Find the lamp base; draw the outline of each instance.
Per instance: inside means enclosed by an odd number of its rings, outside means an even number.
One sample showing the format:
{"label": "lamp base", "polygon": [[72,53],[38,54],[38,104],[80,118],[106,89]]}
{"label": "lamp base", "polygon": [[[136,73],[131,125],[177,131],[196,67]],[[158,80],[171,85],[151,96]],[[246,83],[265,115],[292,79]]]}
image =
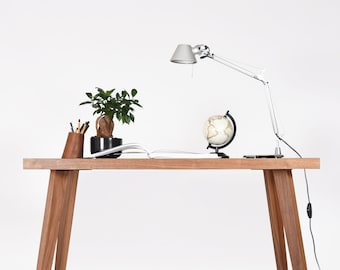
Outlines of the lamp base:
{"label": "lamp base", "polygon": [[281,155],[277,155],[273,154],[275,155],[245,155],[242,157],[247,158],[281,158],[285,156]]}

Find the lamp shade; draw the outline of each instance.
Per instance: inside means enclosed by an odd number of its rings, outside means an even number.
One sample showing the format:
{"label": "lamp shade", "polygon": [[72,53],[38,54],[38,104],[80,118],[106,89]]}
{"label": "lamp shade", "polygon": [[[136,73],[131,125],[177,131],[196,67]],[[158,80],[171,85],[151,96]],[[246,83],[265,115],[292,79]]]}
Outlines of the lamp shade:
{"label": "lamp shade", "polygon": [[197,62],[195,57],[191,46],[187,44],[179,44],[176,49],[173,55],[170,60],[172,62],[182,64],[193,64]]}

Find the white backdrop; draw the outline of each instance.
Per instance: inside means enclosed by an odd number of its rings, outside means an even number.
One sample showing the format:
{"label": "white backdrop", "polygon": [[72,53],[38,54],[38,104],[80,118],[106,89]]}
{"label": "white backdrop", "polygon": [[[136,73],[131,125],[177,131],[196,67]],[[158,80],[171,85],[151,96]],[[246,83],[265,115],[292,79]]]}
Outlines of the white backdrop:
{"label": "white backdrop", "polygon": [[[271,83],[274,98],[284,129],[284,138],[299,150],[304,157],[321,157],[321,170],[308,171],[314,213],[313,224],[318,254],[322,269],[338,269],[340,217],[336,207],[340,204],[337,170],[340,128],[338,119],[340,42],[338,30],[340,4],[336,1],[307,0],[295,1],[199,1],[176,0],[164,2],[155,0],[95,1],[13,1],[0,2],[1,145],[0,220],[0,269],[34,269],[36,265],[49,171],[22,171],[22,157],[61,157],[70,121],[90,120],[92,125],[86,136],[85,155],[89,155],[89,138],[95,133],[91,108],[77,105],[86,98],[85,91],[93,91],[95,87],[125,89],[137,88],[144,108],[136,111],[136,123],[129,126],[117,124],[115,134],[126,142],[139,142],[152,149],[165,148],[205,151],[206,143],[202,135],[202,123],[211,115],[225,113],[228,109],[237,121],[238,131],[235,141],[225,150],[231,157],[241,157],[245,154],[271,153],[275,145],[261,84],[208,59],[194,66],[172,64],[169,60],[178,43],[198,44],[205,43],[218,55],[267,68],[266,76]],[[79,182],[69,256],[68,269],[269,269],[276,269],[262,174],[256,171],[206,172],[111,172],[81,172]],[[302,171],[294,171],[295,182],[305,248],[309,269],[316,269],[305,210],[307,200]],[[295,157],[294,153],[283,146],[284,156]]]}

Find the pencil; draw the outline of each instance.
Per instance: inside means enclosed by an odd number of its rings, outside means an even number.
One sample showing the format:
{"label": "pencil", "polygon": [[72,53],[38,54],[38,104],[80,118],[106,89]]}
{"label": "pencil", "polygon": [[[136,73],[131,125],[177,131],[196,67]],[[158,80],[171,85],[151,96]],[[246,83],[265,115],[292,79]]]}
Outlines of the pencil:
{"label": "pencil", "polygon": [[86,130],[88,129],[89,121],[86,122],[82,125],[80,133],[83,134],[85,134]]}
{"label": "pencil", "polygon": [[85,128],[83,132],[84,135],[85,133],[89,127],[89,122],[88,120],[85,124]]}
{"label": "pencil", "polygon": [[82,124],[80,128],[79,134],[80,132],[81,134],[85,126],[85,124]]}

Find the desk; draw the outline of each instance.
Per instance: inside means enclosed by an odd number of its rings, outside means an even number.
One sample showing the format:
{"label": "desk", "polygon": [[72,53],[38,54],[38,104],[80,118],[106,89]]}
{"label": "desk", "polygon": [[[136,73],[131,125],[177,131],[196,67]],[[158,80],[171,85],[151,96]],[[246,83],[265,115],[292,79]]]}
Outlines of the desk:
{"label": "desk", "polygon": [[50,169],[50,177],[44,216],[37,267],[38,270],[46,270],[51,269],[55,253],[55,270],[61,270],[66,269],[67,258],[70,238],[79,170],[170,170],[242,170],[246,169],[263,170],[266,190],[277,269],[281,270],[288,269],[287,264],[285,239],[287,241],[290,258],[294,270],[307,270],[302,238],[292,175],[292,169],[320,169],[320,160],[316,158],[248,159],[124,159],[76,159],[23,159],[23,169]]}

